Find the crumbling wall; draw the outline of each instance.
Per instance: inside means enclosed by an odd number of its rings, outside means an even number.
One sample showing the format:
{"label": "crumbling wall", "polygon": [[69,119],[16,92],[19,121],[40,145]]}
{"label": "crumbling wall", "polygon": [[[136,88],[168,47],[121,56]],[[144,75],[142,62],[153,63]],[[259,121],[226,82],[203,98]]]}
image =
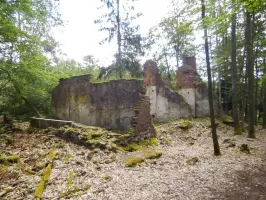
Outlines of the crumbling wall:
{"label": "crumbling wall", "polygon": [[[186,56],[183,56],[183,65],[178,69],[176,74],[177,84],[178,93],[182,95],[187,101],[189,103],[193,110],[193,116],[198,117],[204,117],[209,116],[209,112],[208,91],[206,86],[201,79],[196,69],[196,60],[194,56],[190,57]],[[215,105],[217,104],[214,101]]]}
{"label": "crumbling wall", "polygon": [[188,103],[184,99],[183,97],[176,92],[172,91],[168,88],[167,88],[159,75],[156,62],[149,60],[144,64],[144,82],[146,86],[146,95],[150,97],[151,109],[151,114],[154,120],[158,122],[166,122],[175,119],[182,118],[186,118],[191,116],[192,110]]}
{"label": "crumbling wall", "polygon": [[[102,127],[113,130],[119,130],[123,132],[128,132],[131,128],[131,134],[141,137],[141,138],[154,136],[154,130],[151,122],[150,109],[149,104],[145,107],[141,106],[146,102],[140,100],[146,99],[145,94],[145,88],[142,80],[113,80],[108,82],[98,83],[90,83],[90,75],[83,76],[73,77],[69,79],[61,79],[59,85],[52,91],[52,110],[55,118],[60,119],[69,120],[87,125]],[[139,105],[138,113],[134,110],[137,105]],[[139,119],[145,119],[144,121],[138,120],[133,124],[134,120]]]}

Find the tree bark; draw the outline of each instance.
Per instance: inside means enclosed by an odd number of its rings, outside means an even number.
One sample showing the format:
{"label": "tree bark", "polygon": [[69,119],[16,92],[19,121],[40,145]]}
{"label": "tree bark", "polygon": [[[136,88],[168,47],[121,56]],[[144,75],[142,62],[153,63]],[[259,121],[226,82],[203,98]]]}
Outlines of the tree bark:
{"label": "tree bark", "polygon": [[248,83],[248,104],[249,102],[248,109],[248,126],[249,124],[248,133],[248,137],[251,138],[255,138],[255,126],[254,128],[255,120],[255,107],[254,88],[254,72],[253,53],[252,34],[252,30],[251,13],[250,13],[247,8],[246,17],[246,33],[247,53],[247,59],[246,57],[247,63]]}
{"label": "tree bark", "polygon": [[[236,15],[234,12],[232,18],[231,37],[231,44],[232,48],[231,57],[231,61],[232,79],[232,107],[233,111],[234,129],[234,134],[236,135],[240,135],[242,134],[242,130],[239,119],[238,100],[238,86],[237,82],[238,78],[238,71],[236,61]],[[235,3],[235,0],[232,0],[232,5],[236,4]]]}
{"label": "tree bark", "polygon": [[262,125],[263,129],[266,129],[266,62],[265,57],[263,61],[264,67],[264,79],[263,84],[264,96],[263,111],[263,123]]}
{"label": "tree bark", "polygon": [[209,52],[208,39],[207,29],[204,23],[205,19],[205,7],[204,0],[201,0],[202,8],[202,19],[204,31],[205,45],[205,50],[207,67],[208,79],[208,92],[209,98],[210,116],[212,132],[212,136],[214,148],[214,155],[221,155],[218,140],[216,130],[215,120],[213,103],[213,99],[212,84],[212,78],[210,64]]}

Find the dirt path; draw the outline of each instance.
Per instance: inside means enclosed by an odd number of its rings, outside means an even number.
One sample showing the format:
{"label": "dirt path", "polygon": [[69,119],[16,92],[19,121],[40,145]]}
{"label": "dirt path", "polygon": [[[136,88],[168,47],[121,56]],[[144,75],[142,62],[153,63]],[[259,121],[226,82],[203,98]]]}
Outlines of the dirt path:
{"label": "dirt path", "polygon": [[[266,199],[266,131],[257,130],[257,140],[249,140],[244,136],[232,136],[233,129],[221,123],[218,127],[219,140],[221,148],[222,156],[213,157],[212,141],[206,120],[198,120],[193,122],[193,127],[187,131],[182,131],[178,126],[178,121],[156,127],[160,144],[154,148],[163,153],[160,158],[151,160],[147,159],[139,166],[131,168],[125,167],[124,160],[136,156],[142,156],[143,151],[114,153],[108,151],[90,150],[55,137],[53,135],[16,133],[14,144],[0,147],[2,153],[20,155],[21,164],[13,164],[6,169],[1,165],[0,178],[0,199],[34,199],[34,193],[40,182],[43,171],[42,164],[52,162],[52,171],[43,194],[43,199],[63,199],[67,198],[78,199],[99,199],[122,200],[129,199],[136,200],[183,199],[250,199]],[[238,148],[244,143],[249,145],[251,154],[242,153]],[[48,159],[52,151],[56,156],[54,161]],[[4,194],[7,189],[10,189]]]}

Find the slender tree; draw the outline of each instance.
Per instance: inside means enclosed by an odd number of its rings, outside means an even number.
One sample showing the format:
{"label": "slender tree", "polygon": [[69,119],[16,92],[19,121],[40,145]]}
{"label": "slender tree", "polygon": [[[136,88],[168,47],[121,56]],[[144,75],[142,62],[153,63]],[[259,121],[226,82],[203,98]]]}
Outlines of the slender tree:
{"label": "slender tree", "polygon": [[254,71],[253,52],[252,32],[252,17],[251,13],[248,8],[246,12],[246,40],[247,52],[246,56],[247,64],[248,84],[248,126],[249,124],[248,131],[248,137],[251,138],[255,138],[255,126],[254,128],[255,122],[255,107],[254,82]]}
{"label": "slender tree", "polygon": [[[231,61],[232,79],[232,105],[233,113],[234,127],[234,131],[236,135],[240,135],[242,134],[242,130],[239,119],[238,104],[238,82],[237,84],[238,76],[237,78],[238,73],[237,70],[238,72],[236,61],[236,14],[234,8],[233,10],[232,20],[231,35],[231,42],[232,48],[231,57]],[[234,6],[235,4],[235,0],[232,0],[232,5]]]}
{"label": "slender tree", "polygon": [[[101,25],[100,31],[104,31],[108,32],[108,36],[100,43],[102,44],[106,42],[111,42],[116,37],[117,48],[117,52],[115,56],[115,62],[109,66],[107,70],[102,68],[102,72],[101,75],[105,75],[106,72],[118,73],[120,79],[122,77],[124,71],[128,71],[128,68],[125,67],[125,62],[130,63],[130,62],[134,56],[134,62],[138,56],[143,54],[142,48],[142,44],[143,38],[138,34],[139,26],[132,25],[132,21],[141,16],[143,14],[139,13],[134,14],[134,5],[133,7],[134,0],[125,1],[115,0],[99,0],[107,7],[109,11],[98,19],[93,22]],[[135,63],[131,63],[133,68],[137,66],[133,64]]]}
{"label": "slender tree", "polygon": [[263,84],[263,88],[264,92],[263,90],[264,95],[262,96],[264,96],[263,99],[264,97],[263,104],[263,126],[262,124],[263,129],[266,129],[266,60],[264,57],[263,62],[264,71]]}
{"label": "slender tree", "polygon": [[211,68],[210,65],[209,51],[208,36],[205,18],[205,7],[204,0],[201,0],[202,8],[202,19],[204,31],[205,45],[206,62],[207,66],[208,82],[208,90],[209,100],[210,114],[211,126],[212,130],[212,134],[214,149],[214,155],[221,155],[218,140],[216,130],[215,119],[213,101],[212,82]]}

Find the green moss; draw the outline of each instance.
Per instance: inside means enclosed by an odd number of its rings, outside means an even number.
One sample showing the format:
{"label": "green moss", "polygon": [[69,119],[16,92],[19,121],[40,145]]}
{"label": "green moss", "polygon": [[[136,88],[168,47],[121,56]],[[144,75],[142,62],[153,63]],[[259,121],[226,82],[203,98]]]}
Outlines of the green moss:
{"label": "green moss", "polygon": [[192,127],[192,125],[191,121],[185,120],[181,120],[179,126],[181,129],[186,130],[187,130]]}
{"label": "green moss", "polygon": [[198,161],[199,163],[199,159],[197,157],[193,157],[193,158],[186,161],[186,165],[195,165]]}
{"label": "green moss", "polygon": [[168,138],[164,138],[165,143],[168,145],[172,144],[171,143],[171,142]]}
{"label": "green moss", "polygon": [[154,149],[143,149],[143,153],[144,153],[146,159],[154,159],[158,158],[162,156],[162,152],[153,150]]}
{"label": "green moss", "polygon": [[8,156],[4,154],[0,154],[0,164],[9,165],[17,163],[21,162],[20,161],[20,157],[16,155],[12,155]]}
{"label": "green moss", "polygon": [[133,135],[134,131],[134,128],[130,128],[127,133],[128,137],[129,136]]}
{"label": "green moss", "polygon": [[222,122],[225,123],[233,123],[233,120],[231,116],[225,115],[224,115],[222,119]]}
{"label": "green moss", "polygon": [[55,154],[53,149],[48,152],[48,158],[51,160],[49,161],[53,161],[55,159],[56,155],[56,152]]}
{"label": "green moss", "polygon": [[69,163],[71,156],[68,152],[65,158],[65,163],[68,164],[69,164]]}
{"label": "green moss", "polygon": [[48,166],[49,163],[45,162],[40,162],[42,163],[39,163],[35,166],[33,170],[36,171],[38,171]]}
{"label": "green moss", "polygon": [[1,130],[0,132],[0,142],[4,143],[8,145],[11,144],[13,144],[14,140],[12,136],[10,135],[5,134],[1,134]]}
{"label": "green moss", "polygon": [[125,146],[122,146],[123,150],[128,151],[136,151],[142,148],[142,146],[141,146],[136,143],[130,143]]}
{"label": "green moss", "polygon": [[145,160],[143,158],[137,157],[130,157],[132,158],[127,158],[129,159],[125,160],[125,166],[128,167],[134,167],[139,164],[140,164]]}
{"label": "green moss", "polygon": [[240,147],[240,151],[241,151],[247,154],[251,154],[248,144],[242,144]]}
{"label": "green moss", "polygon": [[34,195],[37,199],[41,199],[45,188],[50,176],[52,168],[52,164],[48,164],[48,165],[44,170],[42,175],[43,175],[38,187],[37,188],[35,191]]}
{"label": "green moss", "polygon": [[107,176],[102,177],[101,180],[107,181],[111,179],[111,177],[107,175]]}
{"label": "green moss", "polygon": [[158,146],[158,139],[156,138],[150,138],[150,139],[142,141],[140,143],[141,146],[154,146],[152,145]]}
{"label": "green moss", "polygon": [[87,185],[82,188],[77,188],[77,187],[71,190],[68,190],[67,192],[60,195],[60,198],[64,198],[67,199],[72,198],[75,194],[76,193],[85,191],[90,189],[92,185]]}
{"label": "green moss", "polygon": [[142,142],[137,143],[131,142],[133,143],[129,143],[123,146],[120,147],[123,148],[124,151],[128,151],[132,152],[133,151],[137,151],[144,147],[148,146],[152,146],[154,145],[158,146],[158,139],[156,138],[149,138],[151,139],[140,141]]}
{"label": "green moss", "polygon": [[32,169],[27,169],[25,170],[26,174],[33,175],[37,174],[35,173],[37,172],[30,170]]}
{"label": "green moss", "polygon": [[86,97],[81,95],[80,94],[77,98],[76,103],[77,105],[84,104],[86,101]]}
{"label": "green moss", "polygon": [[223,132],[225,135],[228,131],[227,127],[225,127],[223,131]]}
{"label": "green moss", "polygon": [[121,146],[116,145],[115,143],[111,143],[110,146],[115,149],[119,151],[125,151],[123,147]]}
{"label": "green moss", "polygon": [[69,188],[73,183],[74,176],[74,172],[72,171],[70,171],[69,178],[67,185],[67,188]]}
{"label": "green moss", "polygon": [[13,190],[12,188],[8,188],[4,189],[4,190],[0,192],[1,196],[2,197],[3,197],[10,192],[14,191]]}

